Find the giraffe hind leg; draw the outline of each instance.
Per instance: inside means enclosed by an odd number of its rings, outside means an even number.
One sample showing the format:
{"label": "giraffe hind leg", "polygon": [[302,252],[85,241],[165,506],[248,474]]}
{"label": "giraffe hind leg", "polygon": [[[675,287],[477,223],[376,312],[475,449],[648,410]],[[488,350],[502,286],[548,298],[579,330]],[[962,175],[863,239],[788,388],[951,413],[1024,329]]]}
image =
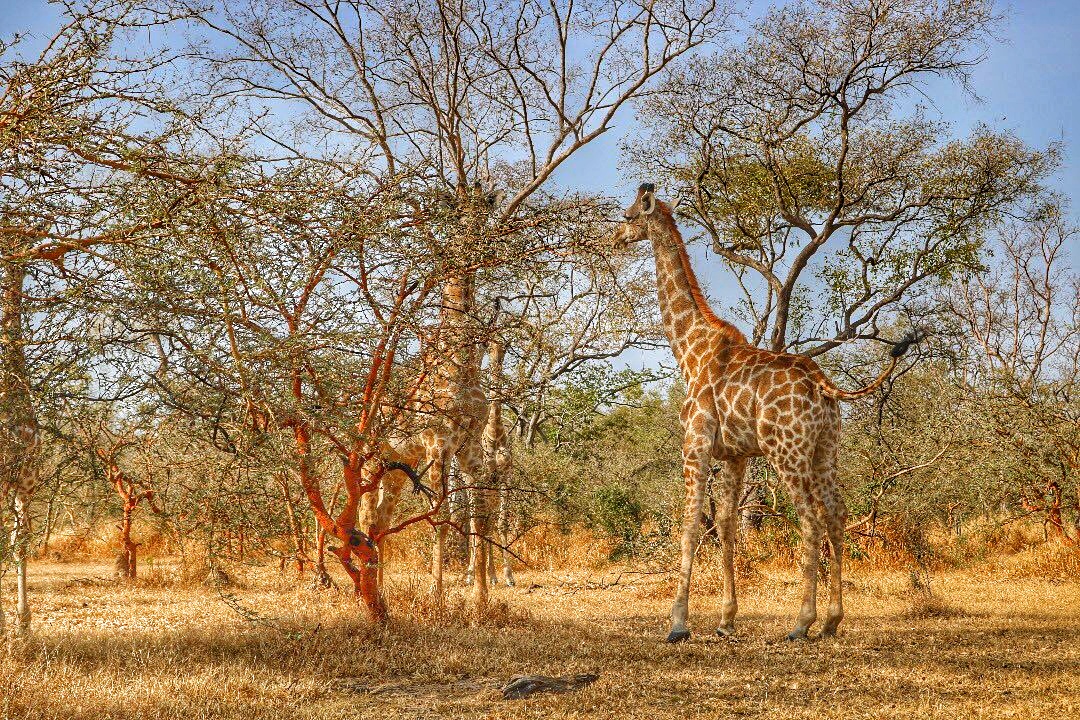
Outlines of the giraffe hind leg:
{"label": "giraffe hind leg", "polygon": [[735,630],[734,620],[738,609],[735,584],[734,561],[738,515],[738,503],[741,493],[746,464],[745,458],[725,462],[721,472],[719,493],[721,502],[720,515],[717,522],[722,548],[723,582],[723,599],[721,621],[716,633],[723,637],[732,635]]}
{"label": "giraffe hind leg", "polygon": [[513,587],[515,583],[512,567],[512,558],[509,548],[511,538],[510,531],[510,518],[509,511],[510,500],[508,488],[504,482],[499,489],[499,507],[498,528],[500,540],[502,544],[501,553],[503,581],[507,587]]}
{"label": "giraffe hind leg", "polygon": [[807,485],[805,477],[797,476],[790,479],[788,486],[799,517],[802,536],[801,581],[801,606],[794,629],[787,635],[787,640],[797,640],[807,638],[809,630],[817,618],[817,590],[819,561],[823,529],[821,519]]}
{"label": "giraffe hind leg", "polygon": [[843,559],[843,545],[847,514],[846,504],[834,487],[826,487],[823,497],[823,514],[830,550],[829,581],[829,606],[822,633],[826,637],[835,636],[838,627],[844,616],[843,603],[842,571]]}
{"label": "giraffe hind leg", "polygon": [[842,593],[843,540],[846,516],[843,500],[839,499],[840,510],[826,508],[826,520],[828,537],[830,549],[830,568],[829,605],[825,623],[822,630],[822,634],[828,637],[835,636],[838,627],[844,616]]}
{"label": "giraffe hind leg", "polygon": [[834,636],[844,615],[842,570],[843,566],[844,540],[847,518],[847,508],[837,486],[836,479],[837,450],[839,443],[839,418],[837,413],[833,424],[827,427],[820,437],[814,454],[813,471],[818,483],[821,517],[827,536],[829,548],[829,606],[821,634],[827,637]]}
{"label": "giraffe hind leg", "polygon": [[[445,562],[444,558],[447,529],[445,522],[449,510],[444,506],[435,517],[438,523],[433,533],[432,564],[431,568],[432,582],[432,591],[436,597],[442,598],[444,591],[443,574]],[[428,471],[431,486],[440,497],[446,497],[449,493],[447,473],[450,459],[445,455],[443,447],[439,447],[429,453],[428,460],[430,467]]]}
{"label": "giraffe hind leg", "polygon": [[471,532],[474,537],[472,596],[474,604],[478,608],[486,606],[489,594],[487,582],[488,558],[490,551],[489,541],[490,527],[490,493],[486,487],[480,485],[487,482],[484,477],[483,452],[478,439],[470,437],[467,443],[458,450],[457,457],[463,485],[470,488],[470,494],[472,501]]}

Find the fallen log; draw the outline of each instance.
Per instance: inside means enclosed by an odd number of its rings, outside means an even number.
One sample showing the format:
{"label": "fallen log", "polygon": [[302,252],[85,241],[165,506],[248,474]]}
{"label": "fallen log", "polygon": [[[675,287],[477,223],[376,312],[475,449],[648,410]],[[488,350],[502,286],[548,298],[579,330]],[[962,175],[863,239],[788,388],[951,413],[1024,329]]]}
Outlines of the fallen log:
{"label": "fallen log", "polygon": [[504,699],[510,700],[526,698],[534,694],[543,692],[562,693],[579,690],[600,678],[598,674],[579,674],[571,676],[555,677],[536,675],[515,676],[501,689]]}

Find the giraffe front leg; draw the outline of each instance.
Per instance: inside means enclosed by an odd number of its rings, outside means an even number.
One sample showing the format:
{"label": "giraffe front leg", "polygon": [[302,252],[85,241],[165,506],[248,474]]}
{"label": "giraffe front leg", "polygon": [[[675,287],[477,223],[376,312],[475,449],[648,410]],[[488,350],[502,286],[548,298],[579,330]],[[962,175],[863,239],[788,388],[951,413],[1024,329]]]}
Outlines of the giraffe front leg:
{"label": "giraffe front leg", "polygon": [[478,440],[472,438],[458,451],[457,458],[464,486],[469,487],[472,501],[471,534],[475,543],[472,555],[472,594],[474,606],[481,609],[487,605],[489,594],[487,581],[488,559],[490,552],[490,523],[491,509],[490,492],[484,483],[489,482],[484,476],[483,450]]}
{"label": "giraffe front leg", "polygon": [[[6,617],[3,608],[3,601],[2,594],[0,594],[0,640],[4,639],[6,632]],[[4,574],[3,559],[4,561],[4,553],[0,551],[0,578],[2,578]],[[0,522],[0,533],[6,532],[6,527]],[[2,511],[0,511],[0,521],[4,520]]]}
{"label": "giraffe front leg", "polygon": [[465,579],[465,585],[471,587],[474,581],[475,573],[476,551],[476,537],[474,533],[474,525],[475,509],[473,505],[474,499],[473,490],[469,487],[464,488],[465,496],[465,504],[467,516],[467,522],[468,532],[465,545],[468,558],[467,561]]}
{"label": "giraffe front leg", "polygon": [[447,474],[448,458],[442,454],[441,447],[435,455],[429,471],[430,485],[443,500],[444,506],[436,515],[437,524],[434,530],[432,557],[432,591],[436,597],[442,598],[444,591],[443,573],[445,562],[444,555],[447,530],[446,520],[448,513],[445,507],[445,500],[450,492],[447,483]]}
{"label": "giraffe front leg", "polygon": [[717,522],[722,548],[723,580],[723,599],[721,621],[717,629],[717,634],[724,637],[734,634],[735,628],[734,621],[738,607],[735,582],[734,557],[739,510],[738,506],[747,460],[741,459],[726,461],[721,469],[719,494],[721,501],[720,515]]}
{"label": "giraffe front leg", "polygon": [[[445,551],[447,528],[446,524],[438,524],[434,531],[432,557],[432,591],[436,596],[442,598],[444,591],[443,573],[445,565]],[[439,522],[445,521],[444,513],[440,513],[436,516]]]}
{"label": "giraffe front leg", "polygon": [[510,503],[509,490],[506,484],[502,482],[499,492],[499,504],[498,527],[499,537],[503,547],[501,549],[502,569],[504,582],[507,587],[513,587],[515,583],[512,567],[512,559],[509,548],[511,538],[510,529]]}
{"label": "giraffe front leg", "polygon": [[13,544],[14,558],[16,566],[17,586],[16,631],[18,635],[23,636],[28,635],[30,630],[31,614],[28,599],[27,572],[27,560],[29,553],[30,525],[29,512],[29,501],[21,495],[17,494],[15,498],[15,536]]}
{"label": "giraffe front leg", "polygon": [[687,626],[689,593],[693,561],[699,539],[702,507],[705,494],[715,428],[705,428],[703,423],[697,423],[687,430],[683,448],[684,466],[683,470],[687,496],[681,546],[681,563],[678,588],[671,613],[671,629],[666,641],[671,644],[683,641],[691,636]]}

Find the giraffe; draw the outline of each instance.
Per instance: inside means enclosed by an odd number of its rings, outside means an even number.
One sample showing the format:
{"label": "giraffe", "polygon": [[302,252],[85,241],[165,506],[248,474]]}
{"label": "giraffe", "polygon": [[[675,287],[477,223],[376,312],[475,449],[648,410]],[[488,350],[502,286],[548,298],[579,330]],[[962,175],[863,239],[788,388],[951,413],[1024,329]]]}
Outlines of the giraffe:
{"label": "giraffe", "polygon": [[681,543],[681,565],[667,642],[680,642],[691,637],[687,624],[690,581],[707,481],[715,460],[721,467],[716,487],[721,501],[717,525],[722,545],[723,592],[719,636],[732,635],[737,607],[733,563],[738,501],[748,458],[764,456],[777,470],[797,510],[802,537],[801,580],[802,604],[789,640],[804,639],[817,617],[817,571],[823,533],[829,538],[829,608],[821,634],[834,636],[844,615],[842,593],[842,546],[847,510],[836,483],[836,463],[840,429],[839,400],[852,400],[874,391],[894,369],[901,355],[919,338],[910,335],[893,347],[891,364],[869,386],[853,392],[839,389],[809,357],[760,349],[750,344],[736,327],[714,315],[695,277],[686,248],[669,207],[655,197],[653,183],[642,184],[612,240],[621,247],[646,239],[651,240],[656,268],[656,281],[663,324],[688,391],[681,411],[683,471],[687,496]]}
{"label": "giraffe", "polygon": [[[463,486],[472,495],[473,515],[471,532],[482,538],[489,534],[491,513],[491,495],[482,485],[485,464],[482,437],[488,406],[480,375],[482,341],[475,317],[475,272],[457,270],[449,273],[442,287],[439,334],[427,351],[434,360],[434,377],[425,397],[418,399],[413,410],[431,418],[419,432],[409,437],[390,438],[385,446],[382,459],[427,471],[429,483],[439,497],[445,498],[450,491],[448,484],[450,463],[456,459]],[[389,526],[404,487],[410,478],[401,469],[382,473],[378,492],[366,494],[361,503],[361,521],[368,536],[377,537]],[[487,214],[500,200],[500,193],[487,193],[477,184],[470,188],[463,185],[458,188],[458,200],[464,212],[463,233],[475,236]],[[444,507],[437,520],[432,557],[432,578],[435,594],[442,595],[448,508]],[[488,588],[487,583],[475,583],[473,591],[474,602],[478,607],[487,604]],[[478,543],[477,560],[487,564],[488,543]]]}
{"label": "giraffe", "polygon": [[[22,636],[29,632],[31,618],[27,590],[27,564],[30,534],[30,500],[37,484],[37,461],[40,439],[27,373],[22,324],[24,312],[22,301],[26,270],[25,265],[6,260],[2,267],[3,281],[0,302],[0,474],[0,503],[6,505],[10,496],[14,513],[14,524],[10,541],[16,572],[17,593],[16,632]],[[2,600],[0,600],[0,637],[6,633],[6,623]]]}
{"label": "giraffe", "polygon": [[[472,279],[467,276],[446,280],[442,296],[444,326],[436,349],[441,361],[436,364],[433,381],[426,397],[417,402],[415,410],[431,416],[431,421],[413,436],[389,439],[382,454],[383,459],[407,465],[420,471],[426,469],[429,486],[441,497],[447,496],[450,462],[457,460],[463,486],[475,489],[483,477],[485,464],[481,438],[488,400],[480,385],[477,341],[457,323],[463,323],[472,306]],[[366,494],[361,503],[361,522],[368,536],[377,537],[388,527],[409,477],[399,469],[383,473],[377,492]],[[441,594],[444,588],[443,573],[447,524],[441,523],[436,526],[432,557],[432,578],[435,594]],[[474,492],[474,532],[487,533],[490,501],[486,492]],[[473,592],[477,603],[487,602],[486,586]],[[438,520],[446,520],[443,512]]]}

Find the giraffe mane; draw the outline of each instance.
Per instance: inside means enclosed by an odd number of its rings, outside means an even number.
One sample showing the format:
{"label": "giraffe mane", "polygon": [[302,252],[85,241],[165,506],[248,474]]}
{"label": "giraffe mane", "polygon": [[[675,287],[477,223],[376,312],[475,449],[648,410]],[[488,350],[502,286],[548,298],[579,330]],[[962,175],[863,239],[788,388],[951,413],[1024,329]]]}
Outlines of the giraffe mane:
{"label": "giraffe mane", "polygon": [[744,334],[732,324],[718,317],[712,309],[699,284],[696,274],[693,269],[684,241],[668,205],[662,201],[656,200],[657,209],[660,213],[675,244],[681,264],[690,287],[690,292],[694,303],[698,310],[710,325],[722,331],[729,342],[742,343],[748,343]]}

